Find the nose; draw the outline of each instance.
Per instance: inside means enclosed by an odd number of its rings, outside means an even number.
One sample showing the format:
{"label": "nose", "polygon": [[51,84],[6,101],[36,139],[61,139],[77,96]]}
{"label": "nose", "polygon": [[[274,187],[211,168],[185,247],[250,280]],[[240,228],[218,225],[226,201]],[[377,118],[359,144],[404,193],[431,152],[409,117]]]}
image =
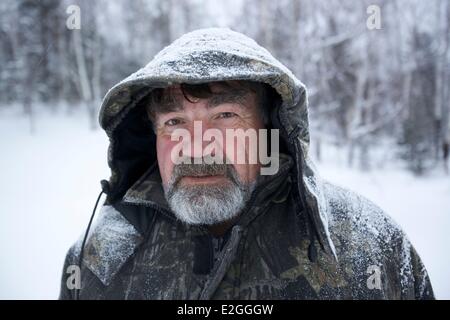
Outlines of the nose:
{"label": "nose", "polygon": [[192,158],[197,159],[201,159],[204,157],[211,157],[215,156],[216,152],[221,149],[221,140],[219,135],[220,131],[218,129],[210,128],[202,121],[194,121],[193,126],[189,129],[190,135],[190,139],[186,142],[188,143],[183,150],[183,156]]}

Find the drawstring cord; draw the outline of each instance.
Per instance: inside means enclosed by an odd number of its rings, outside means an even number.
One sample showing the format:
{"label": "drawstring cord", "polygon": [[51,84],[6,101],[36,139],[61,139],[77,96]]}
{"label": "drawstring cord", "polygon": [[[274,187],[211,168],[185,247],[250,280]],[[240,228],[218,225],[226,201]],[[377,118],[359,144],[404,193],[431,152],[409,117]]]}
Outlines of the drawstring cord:
{"label": "drawstring cord", "polygon": [[109,182],[105,180],[101,180],[101,185],[102,189],[98,196],[88,224],[87,228],[85,232],[80,251],[78,265],[80,272],[80,288],[75,290],[75,300],[79,300],[79,296],[81,288],[81,270],[83,257],[84,253],[84,249],[87,239],[96,210],[102,194],[104,194],[108,195],[109,191]]}

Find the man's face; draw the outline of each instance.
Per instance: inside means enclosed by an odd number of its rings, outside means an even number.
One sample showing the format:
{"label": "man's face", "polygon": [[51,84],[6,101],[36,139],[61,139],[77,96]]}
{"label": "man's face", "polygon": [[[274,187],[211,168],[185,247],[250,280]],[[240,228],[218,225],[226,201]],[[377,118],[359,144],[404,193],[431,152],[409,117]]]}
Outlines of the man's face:
{"label": "man's face", "polygon": [[[175,99],[177,105],[171,107],[169,111],[155,114],[154,124],[157,138],[157,159],[166,197],[174,212],[185,222],[195,224],[213,224],[228,220],[235,216],[240,212],[231,212],[241,210],[254,187],[260,168],[260,163],[249,163],[249,152],[250,144],[248,140],[243,144],[227,141],[227,129],[258,130],[264,128],[260,110],[257,104],[257,98],[255,93],[248,91],[239,97],[231,95],[221,86],[211,84],[211,89],[214,93],[213,97],[206,99],[200,99],[191,97],[187,100],[179,87],[172,87],[170,93]],[[224,164],[207,164],[203,161],[199,164],[175,164],[173,160],[174,149],[180,143],[178,139],[172,141],[172,135],[178,129],[183,129],[190,133],[191,140],[188,148],[183,150],[180,155],[184,158],[192,159],[213,156],[218,152],[222,153]],[[202,141],[203,134],[210,129],[215,129],[222,133],[223,143],[214,144],[215,148],[206,148],[212,141]],[[238,153],[245,154],[245,163],[237,162]],[[226,158],[230,160],[231,164],[225,163]],[[194,126],[198,126],[196,130],[194,134]],[[198,130],[200,123],[202,131]],[[183,209],[177,208],[183,205]]]}

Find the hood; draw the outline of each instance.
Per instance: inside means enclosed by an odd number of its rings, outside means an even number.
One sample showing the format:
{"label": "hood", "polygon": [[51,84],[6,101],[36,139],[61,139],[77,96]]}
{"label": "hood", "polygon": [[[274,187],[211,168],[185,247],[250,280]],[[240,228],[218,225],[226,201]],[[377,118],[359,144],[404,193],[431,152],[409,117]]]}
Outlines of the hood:
{"label": "hood", "polygon": [[290,71],[267,51],[250,38],[227,28],[211,28],[197,30],[184,35],[158,53],[151,62],[110,89],[103,100],[99,117],[100,125],[106,132],[110,141],[108,152],[108,163],[111,170],[107,203],[118,201],[138,178],[156,161],[156,139],[142,103],[143,98],[153,89],[166,87],[179,83],[199,83],[228,80],[245,80],[261,82],[270,85],[279,94],[279,100],[272,108],[270,118],[272,127],[280,130],[281,148],[292,156],[295,162],[294,171],[298,196],[316,231],[316,235],[324,251],[335,256],[335,250],[328,231],[328,221],[329,209],[322,190],[322,184],[308,156],[309,140],[308,115],[308,105],[306,88]]}

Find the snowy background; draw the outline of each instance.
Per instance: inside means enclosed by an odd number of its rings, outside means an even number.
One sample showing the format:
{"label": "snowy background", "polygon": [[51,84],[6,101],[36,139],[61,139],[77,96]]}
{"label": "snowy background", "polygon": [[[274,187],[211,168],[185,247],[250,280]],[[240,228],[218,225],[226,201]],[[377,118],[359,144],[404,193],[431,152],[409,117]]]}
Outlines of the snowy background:
{"label": "snowy background", "polygon": [[[450,196],[450,177],[446,170],[445,147],[450,144],[450,1],[436,0],[229,0],[114,0],[1,0],[0,8],[0,299],[57,299],[65,252],[85,229],[100,188],[99,180],[109,178],[106,156],[108,142],[105,133],[98,128],[97,116],[101,98],[111,86],[150,61],[154,54],[185,32],[204,27],[229,27],[253,38],[287,66],[309,88],[312,152],[323,178],[363,194],[387,211],[405,230],[427,267],[437,298],[450,299]],[[70,4],[80,7],[81,30],[69,30],[66,24]],[[379,8],[381,28],[372,30],[367,27],[371,4]]]}

